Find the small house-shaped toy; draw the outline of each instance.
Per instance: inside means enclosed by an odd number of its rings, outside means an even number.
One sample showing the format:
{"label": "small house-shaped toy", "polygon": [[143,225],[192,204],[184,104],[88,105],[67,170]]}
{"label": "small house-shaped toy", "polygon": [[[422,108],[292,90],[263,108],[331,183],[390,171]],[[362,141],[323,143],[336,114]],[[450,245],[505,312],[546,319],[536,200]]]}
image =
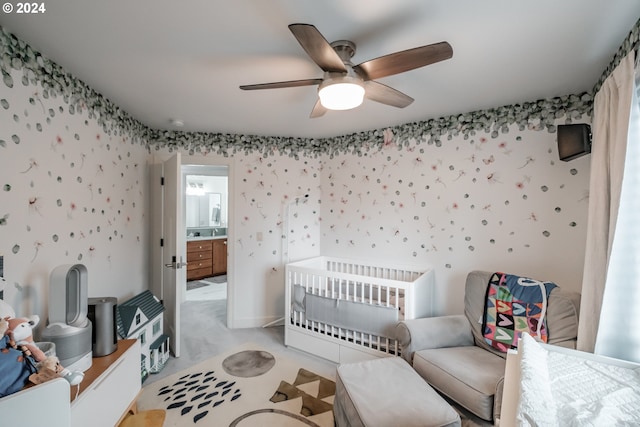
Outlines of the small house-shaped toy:
{"label": "small house-shaped toy", "polygon": [[127,339],[131,338],[138,339],[141,345],[141,372],[142,382],[146,379],[149,373],[156,373],[161,371],[169,357],[169,337],[163,333],[163,313],[165,308],[150,291],[146,290],[127,301],[117,305],[117,328],[120,336]]}

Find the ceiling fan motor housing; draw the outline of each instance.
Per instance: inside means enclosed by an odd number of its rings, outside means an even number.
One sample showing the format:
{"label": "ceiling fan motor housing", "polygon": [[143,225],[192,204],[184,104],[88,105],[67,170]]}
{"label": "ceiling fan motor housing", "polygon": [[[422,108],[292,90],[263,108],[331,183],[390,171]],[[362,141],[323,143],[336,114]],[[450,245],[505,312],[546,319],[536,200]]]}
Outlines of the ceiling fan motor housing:
{"label": "ceiling fan motor housing", "polygon": [[338,55],[343,61],[345,64],[352,65],[350,60],[354,55],[356,51],[356,46],[353,42],[346,40],[339,40],[331,43],[330,46],[335,50]]}

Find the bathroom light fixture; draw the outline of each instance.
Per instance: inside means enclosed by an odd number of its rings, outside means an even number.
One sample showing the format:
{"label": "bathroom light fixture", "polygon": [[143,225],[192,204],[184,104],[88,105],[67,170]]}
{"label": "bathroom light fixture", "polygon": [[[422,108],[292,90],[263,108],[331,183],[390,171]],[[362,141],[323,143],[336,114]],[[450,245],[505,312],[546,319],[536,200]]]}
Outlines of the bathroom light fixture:
{"label": "bathroom light fixture", "polygon": [[348,76],[342,76],[326,79],[319,85],[318,93],[322,106],[331,110],[347,110],[357,107],[362,104],[365,90],[360,78]]}
{"label": "bathroom light fixture", "polygon": [[201,196],[205,194],[205,191],[202,183],[199,183],[189,182],[187,187],[186,190],[186,194],[189,195]]}

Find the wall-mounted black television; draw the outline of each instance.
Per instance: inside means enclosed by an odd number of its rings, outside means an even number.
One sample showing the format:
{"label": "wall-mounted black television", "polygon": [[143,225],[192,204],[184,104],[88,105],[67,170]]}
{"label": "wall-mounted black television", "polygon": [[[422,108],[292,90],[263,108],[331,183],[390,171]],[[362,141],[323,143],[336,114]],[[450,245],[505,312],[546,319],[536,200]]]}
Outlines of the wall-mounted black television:
{"label": "wall-mounted black television", "polygon": [[567,124],[565,125],[558,125],[557,130],[557,138],[559,158],[563,161],[569,161],[575,159],[591,152],[591,130],[589,124]]}

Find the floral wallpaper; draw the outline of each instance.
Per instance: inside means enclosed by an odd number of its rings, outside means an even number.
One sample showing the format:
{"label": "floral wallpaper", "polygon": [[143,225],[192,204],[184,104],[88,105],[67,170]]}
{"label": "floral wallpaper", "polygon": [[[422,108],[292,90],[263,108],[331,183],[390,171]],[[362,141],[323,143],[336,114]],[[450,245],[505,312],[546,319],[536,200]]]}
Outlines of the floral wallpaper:
{"label": "floral wallpaper", "polygon": [[[55,96],[38,85],[24,85],[20,83],[0,92],[0,109],[2,113],[0,141],[0,253],[5,256],[6,300],[19,312],[46,313],[49,273],[59,265],[80,263],[88,267],[90,295],[123,297],[144,289],[147,285],[146,262],[147,234],[146,226],[147,150],[125,133],[114,131],[107,133],[85,109],[75,109],[60,96]],[[17,78],[17,73],[5,74],[5,82]],[[113,284],[124,284],[119,289]]]}
{"label": "floral wallpaper", "polygon": [[[374,259],[383,262],[408,262],[436,269],[438,311],[460,311],[461,283],[471,268],[500,269],[553,278],[572,287],[579,287],[588,198],[589,155],[568,163],[558,162],[555,142],[557,124],[589,121],[594,91],[455,115],[325,139],[166,131],[148,128],[68,72],[2,28],[0,32],[0,171],[0,254],[5,256],[6,297],[24,314],[46,312],[47,279],[51,268],[63,263],[89,263],[91,295],[129,296],[148,286],[147,176],[149,163],[176,151],[219,161],[233,168],[234,214],[231,246],[237,275],[233,291],[242,298],[234,309],[241,319],[238,326],[256,326],[283,313],[283,263],[320,254]],[[637,45],[639,24],[635,25],[615,58]]]}
{"label": "floral wallpaper", "polygon": [[[362,156],[340,155],[323,163],[322,190],[322,251],[343,257],[373,258],[390,263],[411,264],[434,269],[436,276],[436,311],[441,313],[462,312],[464,278],[470,270],[502,271],[555,281],[560,285],[579,291],[582,275],[589,183],[589,155],[568,163],[559,161],[555,133],[537,130],[535,126],[522,130],[512,124],[509,130],[494,138],[482,131],[471,137],[458,136],[439,144],[417,143],[406,146],[396,144],[396,137],[391,130],[386,132],[386,142],[382,150],[371,150]],[[579,119],[588,122],[588,116]]]}
{"label": "floral wallpaper", "polygon": [[319,159],[302,157],[298,160],[285,155],[263,156],[257,153],[234,156],[235,216],[232,226],[232,248],[236,259],[234,271],[236,300],[235,311],[237,327],[261,326],[284,315],[284,267],[285,263],[320,255],[320,201],[321,197],[320,180],[322,165]]}

